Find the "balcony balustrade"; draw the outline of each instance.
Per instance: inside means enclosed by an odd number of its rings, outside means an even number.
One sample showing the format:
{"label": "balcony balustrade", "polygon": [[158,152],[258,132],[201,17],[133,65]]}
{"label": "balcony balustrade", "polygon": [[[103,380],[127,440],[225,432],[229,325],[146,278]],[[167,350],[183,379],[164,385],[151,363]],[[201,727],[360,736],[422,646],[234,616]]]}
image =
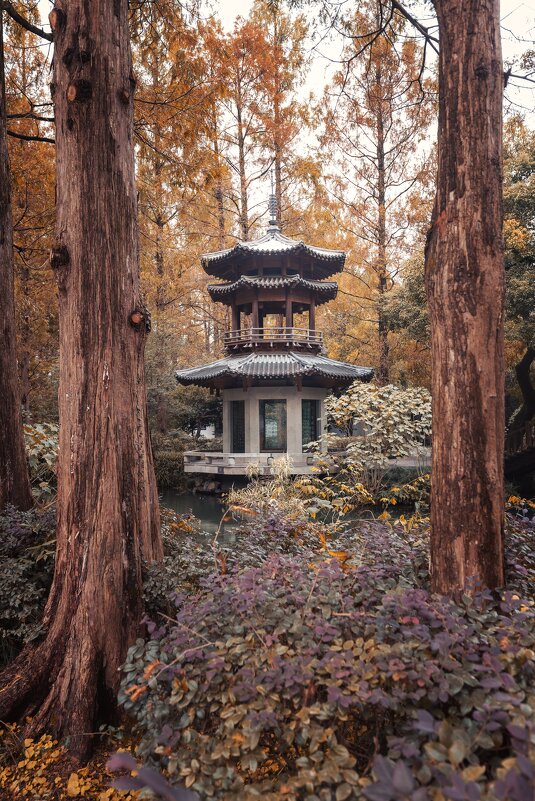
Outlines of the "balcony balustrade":
{"label": "balcony balustrade", "polygon": [[264,349],[279,348],[283,346],[299,348],[306,348],[317,352],[323,350],[323,334],[311,329],[291,327],[265,327],[261,328],[251,328],[229,331],[224,336],[224,344],[227,351],[250,348],[255,349]]}

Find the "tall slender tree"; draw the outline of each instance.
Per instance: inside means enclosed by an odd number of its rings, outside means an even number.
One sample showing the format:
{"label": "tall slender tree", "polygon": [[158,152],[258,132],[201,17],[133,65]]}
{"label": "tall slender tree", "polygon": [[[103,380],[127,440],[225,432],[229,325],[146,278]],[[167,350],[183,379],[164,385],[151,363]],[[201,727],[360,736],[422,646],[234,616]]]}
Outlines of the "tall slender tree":
{"label": "tall slender tree", "polygon": [[221,78],[227,87],[221,99],[221,103],[225,120],[222,128],[221,135],[225,150],[225,157],[237,184],[236,190],[229,198],[237,213],[240,239],[250,239],[251,229],[259,215],[255,213],[251,197],[251,191],[254,184],[265,175],[271,166],[271,161],[266,165],[262,159],[261,148],[261,138],[263,123],[260,112],[260,87],[269,63],[267,44],[263,29],[251,20],[237,18],[233,32],[213,40],[212,46],[219,54],[219,70]]}
{"label": "tall slender tree", "polygon": [[502,241],[502,107],[503,77],[498,0],[435,0],[440,36],[439,77],[438,186],[426,252],[426,278],[431,324],[433,425],[431,516],[431,561],[433,590],[452,593],[474,585],[494,587],[504,583],[503,514],[504,366],[503,352],[504,280]]}
{"label": "tall slender tree", "polygon": [[7,142],[3,29],[3,10],[0,9],[0,314],[2,341],[0,348],[0,383],[3,391],[0,406],[0,511],[9,503],[26,511],[32,504],[32,497],[24,446],[17,362],[14,293],[13,238],[13,222],[11,204],[11,180]]}
{"label": "tall slender tree", "polygon": [[279,0],[255,0],[250,19],[264,31],[266,55],[265,68],[259,88],[258,114],[262,124],[261,141],[266,152],[264,162],[273,162],[274,188],[280,224],[284,225],[287,221],[286,207],[290,205],[289,191],[292,178],[296,171],[297,158],[295,151],[298,138],[307,120],[307,108],[305,103],[299,101],[296,90],[302,82],[307,61],[305,51],[308,28],[303,15],[292,16],[285,12]]}
{"label": "tall slender tree", "polygon": [[[48,259],[53,237],[55,213],[54,190],[55,149],[52,141],[40,141],[53,139],[53,121],[45,78],[50,68],[37,36],[13,21],[7,21],[5,47],[7,116],[10,135],[9,146],[12,180],[12,203],[14,222],[15,300],[18,336],[17,344],[22,408],[27,419],[44,420],[57,419],[57,396],[54,402],[51,372],[57,373],[57,295]],[[39,404],[48,396],[53,402],[46,412]],[[37,11],[33,18],[38,22]]]}
{"label": "tall slender tree", "polygon": [[[404,20],[392,23],[387,36],[376,37],[368,32],[379,27],[380,17],[376,2],[363,5],[354,16],[353,26],[358,35],[346,49],[344,56],[346,66],[336,74],[326,94],[324,146],[330,149],[337,164],[337,174],[332,183],[334,190],[346,208],[345,223],[368,248],[365,263],[356,267],[361,295],[367,294],[370,300],[366,317],[375,318],[378,349],[376,378],[381,385],[389,382],[391,361],[388,323],[385,307],[388,295],[399,278],[403,252],[407,254],[409,244],[414,243],[413,209],[411,198],[416,188],[426,177],[426,161],[421,152],[422,141],[427,133],[433,106],[430,101],[432,85],[429,79],[419,80],[421,49],[414,41],[403,37]],[[360,52],[368,38],[368,45]]]}
{"label": "tall slender tree", "polygon": [[0,717],[32,710],[32,731],[48,730],[58,736],[68,736],[70,749],[81,758],[88,753],[97,715],[107,720],[114,717],[119,670],[128,645],[138,634],[142,609],[142,561],[161,557],[157,493],[148,439],[143,354],[149,317],[140,298],[133,134],[133,93],[127,0],[57,1],[50,17],[55,43],[53,87],[57,150],[57,237],[51,256],[59,287],[60,341],[60,448],[58,465],[57,546],[55,574],[45,613],[43,638],[27,646],[2,677],[0,699]]}

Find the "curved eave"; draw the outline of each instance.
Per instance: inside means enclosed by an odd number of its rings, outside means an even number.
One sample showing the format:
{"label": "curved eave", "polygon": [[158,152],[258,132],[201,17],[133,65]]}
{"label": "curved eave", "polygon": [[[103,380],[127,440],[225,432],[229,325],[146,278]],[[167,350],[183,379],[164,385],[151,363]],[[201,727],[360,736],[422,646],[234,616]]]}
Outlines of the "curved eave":
{"label": "curved eave", "polygon": [[212,386],[218,385],[223,386],[239,385],[240,382],[252,383],[268,381],[284,381],[300,379],[315,379],[334,387],[348,385],[355,380],[370,381],[375,373],[372,369],[333,360],[320,356],[297,354],[291,352],[282,354],[253,354],[228,357],[199,367],[176,371],[175,375],[178,382],[185,385]]}
{"label": "curved eave", "polygon": [[260,257],[265,260],[272,258],[279,259],[282,255],[295,256],[305,256],[312,260],[314,267],[326,277],[343,270],[346,255],[343,251],[326,249],[307,245],[302,241],[292,240],[273,230],[260,239],[249,242],[239,242],[233,248],[201,255],[201,263],[204,269],[209,275],[220,276],[230,269],[254,256]]}
{"label": "curved eave", "polygon": [[282,289],[299,289],[307,291],[314,295],[318,305],[334,299],[338,291],[338,285],[334,282],[323,282],[304,279],[298,276],[282,277],[243,276],[236,281],[222,284],[214,284],[208,285],[207,289],[213,301],[231,304],[234,294],[242,290],[252,290],[257,289],[263,292],[278,291]]}

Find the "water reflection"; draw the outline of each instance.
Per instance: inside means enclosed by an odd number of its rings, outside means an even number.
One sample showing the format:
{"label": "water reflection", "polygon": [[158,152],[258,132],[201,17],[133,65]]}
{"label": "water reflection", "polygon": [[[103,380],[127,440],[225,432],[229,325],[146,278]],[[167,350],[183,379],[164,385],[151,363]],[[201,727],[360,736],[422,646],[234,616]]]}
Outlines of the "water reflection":
{"label": "water reflection", "polygon": [[[222,520],[227,508],[224,497],[219,496],[194,493],[190,491],[182,492],[170,489],[160,492],[160,501],[162,506],[173,510],[181,515],[192,514],[201,522],[200,532],[194,536],[204,543],[208,538],[213,539],[219,528],[219,542],[232,545],[236,540],[236,531],[239,525],[243,526],[243,521],[236,521],[229,515],[228,519]],[[345,519],[347,523],[360,520],[375,520],[382,510],[376,507],[363,507],[347,515]],[[394,521],[402,514],[409,516],[415,511],[409,507],[397,506],[388,508],[391,517]]]}
{"label": "water reflection", "polygon": [[181,515],[192,514],[201,521],[201,535],[205,540],[207,536],[213,537],[221,525],[219,538],[226,542],[234,542],[237,523],[231,519],[221,521],[226,509],[224,499],[219,496],[199,494],[189,492],[180,492],[171,489],[160,492],[160,499],[161,505],[173,510]]}

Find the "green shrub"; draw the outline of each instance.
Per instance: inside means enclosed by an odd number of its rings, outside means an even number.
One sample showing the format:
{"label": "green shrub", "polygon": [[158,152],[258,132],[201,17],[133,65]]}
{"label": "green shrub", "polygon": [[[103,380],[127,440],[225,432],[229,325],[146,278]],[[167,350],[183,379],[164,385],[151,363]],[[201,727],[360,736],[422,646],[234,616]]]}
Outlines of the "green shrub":
{"label": "green shrub", "polygon": [[28,460],[33,494],[39,500],[47,500],[55,493],[56,483],[56,467],[58,448],[59,425],[55,424],[44,423],[32,425],[24,424],[24,431],[26,451]]}
{"label": "green shrub", "polygon": [[9,506],[0,517],[0,664],[5,664],[13,658],[27,641],[37,635],[40,630],[42,614],[52,579],[54,562],[55,510],[21,512]]}
{"label": "green shrub", "polygon": [[184,468],[184,452],[180,450],[154,450],[154,463],[157,486],[160,488],[180,488],[184,486],[185,477]]}

